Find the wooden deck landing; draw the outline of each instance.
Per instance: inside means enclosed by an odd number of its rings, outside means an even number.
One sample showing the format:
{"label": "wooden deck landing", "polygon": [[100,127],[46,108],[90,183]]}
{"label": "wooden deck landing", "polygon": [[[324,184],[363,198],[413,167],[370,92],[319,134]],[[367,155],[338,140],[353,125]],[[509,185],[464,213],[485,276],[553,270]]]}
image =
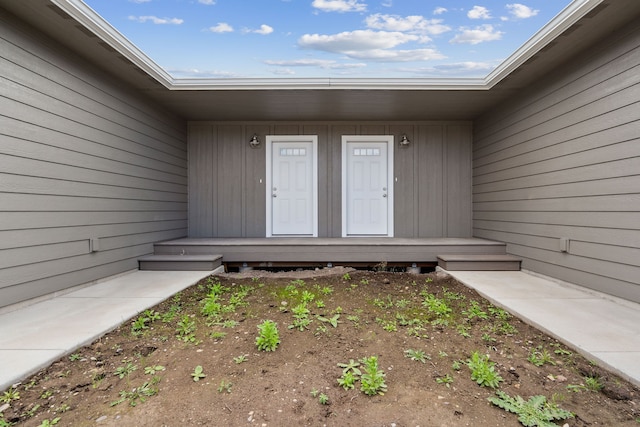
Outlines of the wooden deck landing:
{"label": "wooden deck landing", "polygon": [[321,266],[328,265],[373,266],[380,263],[391,265],[399,265],[436,266],[438,254],[505,254],[506,244],[483,239],[470,238],[384,238],[365,238],[186,238],[162,242],[155,244],[155,255],[191,255],[220,254],[223,258],[223,263],[228,266],[236,266],[241,265],[267,267],[288,266]]}

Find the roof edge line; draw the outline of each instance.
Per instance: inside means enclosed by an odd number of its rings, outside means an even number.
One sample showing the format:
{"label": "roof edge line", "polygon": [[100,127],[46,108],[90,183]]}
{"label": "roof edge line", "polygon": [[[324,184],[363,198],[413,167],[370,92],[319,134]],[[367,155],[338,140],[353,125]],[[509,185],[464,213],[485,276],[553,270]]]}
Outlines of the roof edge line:
{"label": "roof edge line", "polygon": [[167,88],[171,88],[174,78],[130,41],[106,20],[81,0],[48,0],[53,4],[62,10],[86,28],[98,36],[102,40],[131,62]]}
{"label": "roof edge line", "polygon": [[209,89],[230,90],[309,89],[323,89],[364,90],[368,89],[383,90],[488,90],[483,78],[451,79],[431,79],[427,78],[417,79],[388,79],[382,78],[378,79],[358,78],[291,78],[287,79],[277,78],[269,78],[265,79],[174,79],[171,90],[205,90]]}
{"label": "roof edge line", "polygon": [[604,0],[574,0],[522,45],[511,55],[486,76],[485,83],[489,89],[496,85],[524,63],[536,54],[565,31],[596,7],[601,4]]}

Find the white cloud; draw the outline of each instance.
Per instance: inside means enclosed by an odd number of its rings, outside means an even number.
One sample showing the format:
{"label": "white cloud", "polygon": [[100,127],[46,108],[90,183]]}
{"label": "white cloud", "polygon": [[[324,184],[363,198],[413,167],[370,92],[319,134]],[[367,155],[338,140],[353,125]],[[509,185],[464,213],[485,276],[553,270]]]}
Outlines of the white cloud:
{"label": "white cloud", "polygon": [[443,7],[436,7],[433,12],[434,15],[440,15],[448,11],[449,10]]}
{"label": "white cloud", "polygon": [[299,47],[337,53],[342,53],[361,50],[382,49],[388,49],[410,41],[415,41],[419,39],[418,36],[396,32],[390,32],[366,30],[359,30],[351,32],[344,32],[333,35],[305,34],[298,41]]}
{"label": "white cloud", "polygon": [[352,58],[377,62],[405,62],[420,61],[439,60],[447,57],[440,53],[435,49],[424,48],[426,49],[396,50],[377,49],[365,51],[345,52],[346,55]]}
{"label": "white cloud", "polygon": [[489,41],[499,40],[502,38],[503,32],[497,31],[492,25],[486,24],[472,29],[464,27],[460,28],[460,33],[450,40],[450,43],[460,44],[463,43],[468,43],[473,45]]}
{"label": "white cloud", "polygon": [[235,73],[226,71],[212,70],[185,69],[167,69],[166,71],[170,73],[172,76],[180,78],[235,78],[242,77],[242,75]]}
{"label": "white cloud", "polygon": [[365,63],[342,63],[332,60],[310,59],[297,59],[295,60],[268,60],[264,61],[265,64],[270,65],[288,67],[317,67],[325,69],[346,69],[367,67]]}
{"label": "white cloud", "polygon": [[279,68],[274,70],[273,69],[272,73],[278,75],[283,75],[287,76],[291,75],[295,75],[295,73],[293,70],[281,68]]}
{"label": "white cloud", "polygon": [[512,4],[507,4],[506,7],[511,15],[516,19],[525,19],[533,17],[537,15],[540,10],[534,10],[527,6],[519,3]]}
{"label": "white cloud", "polygon": [[367,17],[365,22],[369,28],[391,31],[413,32],[417,32],[437,35],[451,30],[451,28],[442,24],[442,20],[438,19],[434,19],[428,20],[421,16],[412,16],[402,17],[395,15],[374,14]]}
{"label": "white cloud", "polygon": [[198,3],[206,5],[213,5],[217,2],[214,0],[198,0]]}
{"label": "white cloud", "polygon": [[273,28],[268,25],[264,24],[262,24],[259,29],[254,30],[251,32],[264,35],[267,35],[273,32],[274,30]]}
{"label": "white cloud", "polygon": [[366,11],[366,4],[360,3],[356,0],[313,0],[312,5],[313,7],[325,12],[361,12]]}
{"label": "white cloud", "polygon": [[496,67],[499,63],[475,62],[468,61],[470,62],[463,62],[437,65],[432,67],[414,68],[405,68],[398,70],[404,72],[408,72],[419,75],[428,76],[452,76],[454,75],[460,77],[464,76],[469,77],[481,77],[486,75]]}
{"label": "white cloud", "polygon": [[488,9],[482,6],[478,6],[476,5],[470,10],[469,10],[467,14],[468,18],[473,19],[491,19],[491,17],[490,13]]}
{"label": "white cloud", "polygon": [[161,24],[181,25],[184,21],[183,19],[175,18],[159,18],[155,16],[129,16],[128,19],[134,21],[142,23],[151,22],[154,24],[163,25]]}
{"label": "white cloud", "polygon": [[302,48],[342,54],[349,58],[382,62],[395,62],[418,61],[441,59],[446,57],[434,49],[424,49],[392,50],[397,46],[410,42],[422,41],[423,37],[417,35],[398,32],[393,32],[366,30],[359,30],[351,32],[345,32],[333,35],[306,34],[298,40],[298,45]]}
{"label": "white cloud", "polygon": [[232,26],[226,23],[222,22],[221,22],[216,25],[211,27],[207,30],[214,33],[218,33],[233,32],[234,30]]}

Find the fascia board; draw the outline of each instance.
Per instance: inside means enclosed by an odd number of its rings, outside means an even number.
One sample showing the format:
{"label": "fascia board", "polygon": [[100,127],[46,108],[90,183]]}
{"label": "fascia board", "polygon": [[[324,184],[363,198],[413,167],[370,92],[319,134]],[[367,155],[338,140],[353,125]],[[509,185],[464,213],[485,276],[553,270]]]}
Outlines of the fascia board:
{"label": "fascia board", "polygon": [[489,74],[484,78],[454,78],[446,79],[434,78],[412,79],[360,79],[356,78],[276,79],[210,79],[174,78],[92,9],[80,0],[49,0],[145,72],[170,90],[257,90],[288,89],[292,90],[313,89],[374,90],[489,90],[515,70],[604,0],[575,0],[562,11]]}
{"label": "fascia board", "polygon": [[537,53],[605,0],[575,0],[551,20],[497,67],[486,76],[485,83],[489,89],[493,87]]}
{"label": "fascia board", "polygon": [[275,79],[174,79],[171,90],[263,90],[276,89],[283,90],[310,89],[314,90],[329,89],[354,90],[484,90],[488,89],[482,78],[468,79],[369,79],[350,78],[344,79],[327,78],[305,79],[288,79],[279,78]]}
{"label": "fascia board", "polygon": [[150,58],[103,18],[81,0],[49,0],[54,4],[118,52],[167,88],[171,88],[173,80],[172,76]]}

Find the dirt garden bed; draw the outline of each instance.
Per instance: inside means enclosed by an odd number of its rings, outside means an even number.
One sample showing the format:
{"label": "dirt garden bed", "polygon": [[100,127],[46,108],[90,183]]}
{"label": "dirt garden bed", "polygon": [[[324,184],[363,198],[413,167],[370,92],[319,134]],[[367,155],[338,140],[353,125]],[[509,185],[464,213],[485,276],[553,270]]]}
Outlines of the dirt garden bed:
{"label": "dirt garden bed", "polygon": [[[449,277],[382,272],[361,272],[337,268],[315,272],[230,274],[208,278],[127,322],[119,328],[2,393],[0,425],[121,426],[250,425],[265,426],[519,426],[518,416],[488,401],[503,392],[503,398],[520,396],[542,410],[531,418],[542,424],[545,415],[558,415],[557,425],[582,426],[640,426],[639,390],[588,361],[570,349],[482,299],[475,292]],[[261,351],[258,347],[259,327],[267,319],[277,324],[279,342],[274,351]],[[263,349],[271,344],[264,334],[259,343]]]}

